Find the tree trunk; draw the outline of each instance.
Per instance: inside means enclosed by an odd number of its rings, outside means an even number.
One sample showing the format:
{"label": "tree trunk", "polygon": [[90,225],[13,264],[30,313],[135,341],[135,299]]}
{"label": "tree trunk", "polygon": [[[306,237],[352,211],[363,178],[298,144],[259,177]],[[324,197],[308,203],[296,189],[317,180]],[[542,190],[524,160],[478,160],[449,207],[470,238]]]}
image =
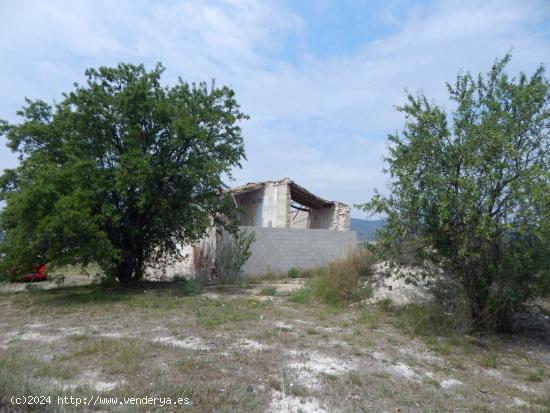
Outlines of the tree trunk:
{"label": "tree trunk", "polygon": [[484,297],[485,293],[482,291],[478,281],[478,275],[475,269],[469,267],[464,274],[463,281],[466,291],[473,330],[481,330],[485,327],[486,307]]}
{"label": "tree trunk", "polygon": [[135,275],[135,270],[134,261],[131,252],[127,251],[124,251],[122,261],[118,265],[115,271],[116,277],[121,284],[126,285],[136,282]]}

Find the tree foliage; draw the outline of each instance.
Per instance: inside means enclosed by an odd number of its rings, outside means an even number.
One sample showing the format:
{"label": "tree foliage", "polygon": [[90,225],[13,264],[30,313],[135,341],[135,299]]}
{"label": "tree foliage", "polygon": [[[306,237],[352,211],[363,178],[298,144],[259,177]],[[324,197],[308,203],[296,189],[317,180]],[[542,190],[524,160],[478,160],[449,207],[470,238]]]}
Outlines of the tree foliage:
{"label": "tree foliage", "polygon": [[505,69],[510,59],[509,54],[496,62],[488,73],[475,78],[469,73],[459,73],[455,85],[447,84],[453,110],[451,115],[421,94],[414,96],[409,94],[407,103],[397,109],[406,115],[406,124],[402,132],[389,135],[389,155],[386,160],[391,181],[390,196],[377,194],[370,202],[361,206],[364,210],[387,215],[388,221],[377,248],[382,254],[412,245],[417,257],[424,257],[435,251],[449,269],[462,283],[468,296],[474,326],[480,328],[503,327],[507,315],[550,284],[550,88],[541,65],[530,78],[523,73],[517,78],[510,78]]}
{"label": "tree foliage", "polygon": [[163,66],[159,64],[151,71],[146,71],[143,65],[120,64],[114,68],[87,69],[85,85],[78,85],[59,102],[51,105],[39,100],[26,100],[26,105],[18,114],[24,120],[16,126],[1,120],[0,133],[7,137],[9,147],[19,154],[20,163],[17,168],[5,171],[0,180],[0,198],[6,205],[0,216],[0,226],[7,234],[2,246],[4,270],[11,266],[23,268],[34,262],[38,255],[53,265],[98,263],[107,277],[116,277],[122,283],[140,280],[147,265],[177,253],[176,244],[199,240],[208,227],[233,214],[234,205],[222,196],[224,174],[229,175],[245,156],[239,122],[247,117],[241,112],[231,89],[203,83],[190,85],[180,80],[172,87],[160,85]]}

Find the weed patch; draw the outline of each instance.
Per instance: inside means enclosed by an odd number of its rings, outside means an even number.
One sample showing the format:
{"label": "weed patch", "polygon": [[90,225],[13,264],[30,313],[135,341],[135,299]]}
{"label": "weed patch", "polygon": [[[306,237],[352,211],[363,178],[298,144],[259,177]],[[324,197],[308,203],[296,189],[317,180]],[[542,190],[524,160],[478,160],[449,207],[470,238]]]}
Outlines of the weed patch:
{"label": "weed patch", "polygon": [[262,290],[260,291],[260,295],[265,296],[275,296],[277,293],[277,288],[273,286],[269,286],[262,288]]}
{"label": "weed patch", "polygon": [[442,308],[434,304],[429,303],[427,304],[411,304],[393,309],[394,319],[395,326],[410,336],[430,336],[430,335],[451,337],[456,334],[465,334],[468,330],[469,326],[464,324],[463,320],[458,319],[451,313],[445,313]]}
{"label": "weed patch", "polygon": [[480,361],[480,365],[485,368],[489,368],[496,369],[498,366],[498,362],[496,354],[495,354],[491,352],[486,354],[485,354],[481,357]]}
{"label": "weed patch", "polygon": [[291,301],[299,303],[308,303],[312,301],[318,301],[328,305],[339,306],[363,300],[372,296],[372,288],[365,284],[366,277],[370,275],[370,270],[372,263],[372,255],[366,250],[362,249],[357,251],[345,258],[336,261],[318,269],[310,270],[311,276],[302,289],[295,292],[291,295]]}
{"label": "weed patch", "polygon": [[526,375],[525,380],[531,382],[541,382],[544,378],[544,369],[542,368],[538,368],[535,370],[530,372]]}
{"label": "weed patch", "polygon": [[300,275],[300,271],[297,267],[293,267],[288,270],[287,275],[290,278],[298,278]]}
{"label": "weed patch", "polygon": [[255,300],[239,299],[226,302],[215,300],[201,303],[196,308],[197,323],[206,327],[211,328],[231,322],[238,322],[255,319],[258,314],[258,309],[264,306],[264,304]]}

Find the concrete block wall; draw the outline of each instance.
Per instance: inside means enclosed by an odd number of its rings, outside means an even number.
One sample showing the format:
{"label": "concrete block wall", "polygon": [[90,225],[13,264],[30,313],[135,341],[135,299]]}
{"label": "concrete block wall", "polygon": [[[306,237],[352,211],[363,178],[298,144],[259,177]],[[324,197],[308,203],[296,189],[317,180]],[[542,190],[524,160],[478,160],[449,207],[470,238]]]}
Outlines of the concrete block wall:
{"label": "concrete block wall", "polygon": [[292,267],[304,268],[312,268],[326,264],[356,249],[356,233],[352,231],[339,231],[323,229],[279,228],[247,227],[240,227],[240,229],[255,232],[256,238],[251,247],[252,256],[245,264],[243,270],[246,276],[262,275],[269,271],[277,273],[286,272]]}

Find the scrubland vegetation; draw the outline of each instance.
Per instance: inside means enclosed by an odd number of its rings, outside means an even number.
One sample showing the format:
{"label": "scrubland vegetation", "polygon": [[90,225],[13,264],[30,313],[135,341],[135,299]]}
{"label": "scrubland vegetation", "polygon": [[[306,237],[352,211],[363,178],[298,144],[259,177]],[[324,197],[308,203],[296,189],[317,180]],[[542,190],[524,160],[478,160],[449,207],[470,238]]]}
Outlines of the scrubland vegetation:
{"label": "scrubland vegetation", "polygon": [[[435,288],[432,301],[399,306],[389,299],[371,302],[375,257],[365,248],[348,257],[316,270],[300,271],[298,276],[222,285],[205,286],[193,281],[181,281],[170,283],[146,282],[132,288],[116,286],[86,285],[0,294],[0,307],[4,315],[0,337],[0,398],[5,404],[7,396],[29,394],[76,395],[190,397],[193,406],[170,408],[174,411],[372,411],[400,409],[404,411],[526,411],[539,412],[550,411],[548,362],[550,351],[544,341],[536,336],[513,336],[470,333],[467,301],[448,303],[448,288]],[[100,406],[87,410],[148,411],[147,406]],[[67,406],[51,406],[52,410],[83,410]]]}

